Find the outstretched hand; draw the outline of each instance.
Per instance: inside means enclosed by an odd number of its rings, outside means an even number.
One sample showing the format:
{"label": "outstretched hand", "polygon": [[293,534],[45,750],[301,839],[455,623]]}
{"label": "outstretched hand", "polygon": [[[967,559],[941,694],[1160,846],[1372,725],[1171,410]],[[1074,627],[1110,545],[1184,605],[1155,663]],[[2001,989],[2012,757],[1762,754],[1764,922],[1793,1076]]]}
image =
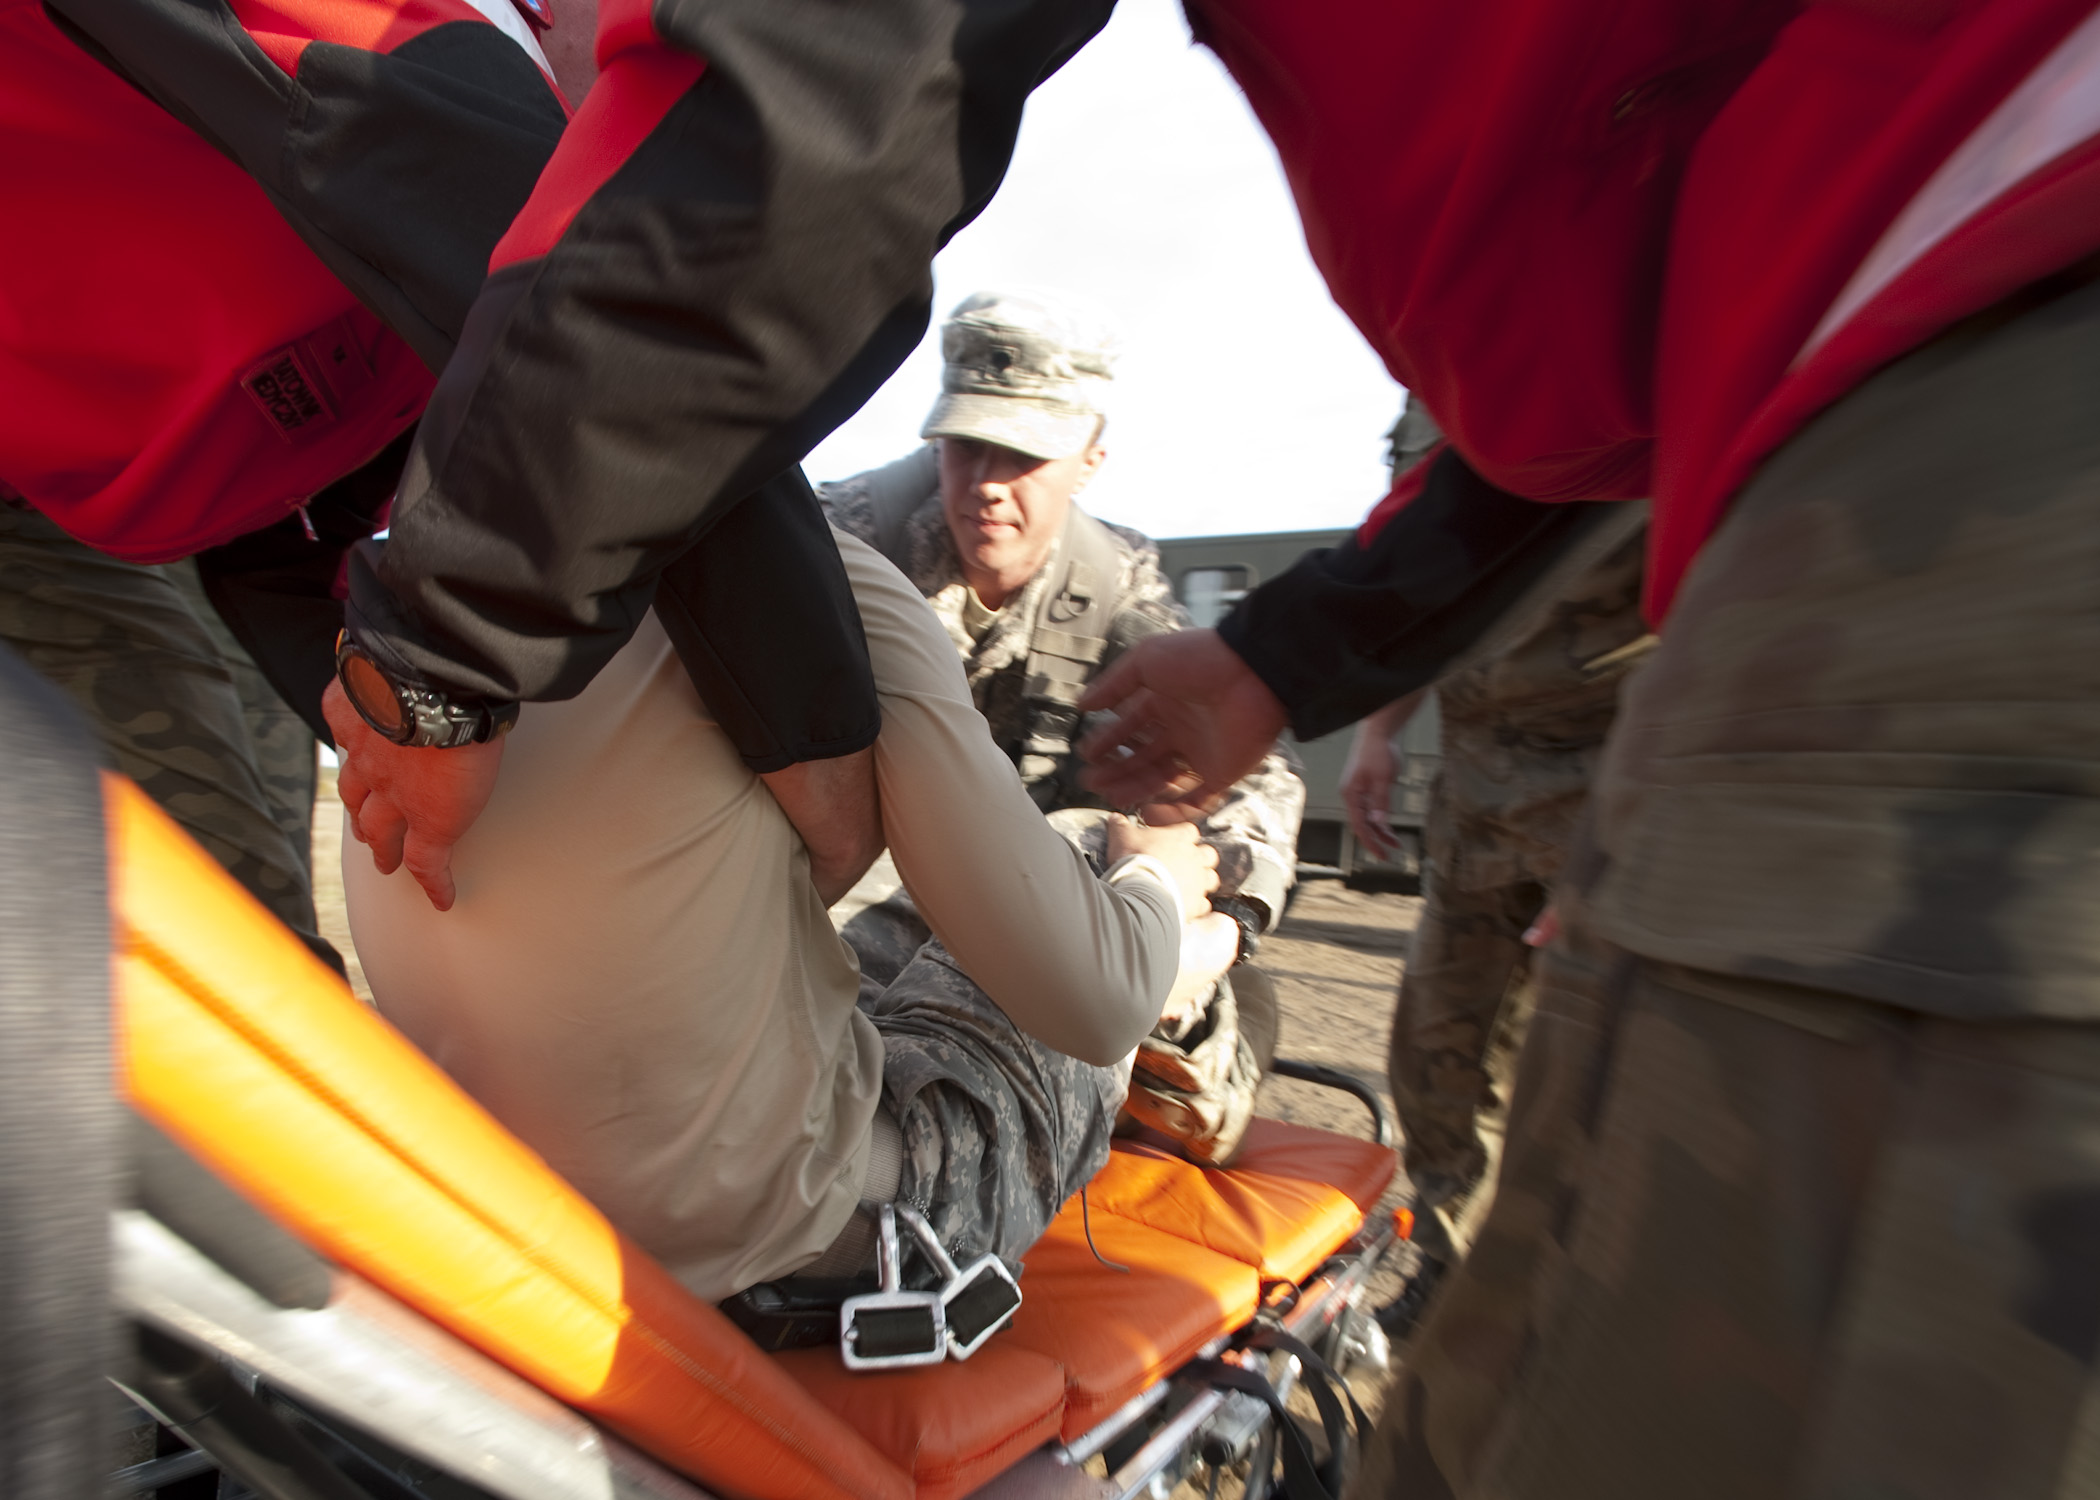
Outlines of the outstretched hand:
{"label": "outstretched hand", "polygon": [[1167,812],[1193,820],[1216,806],[1234,784],[1262,762],[1289,720],[1271,690],[1213,630],[1184,630],[1150,637],[1135,645],[1095,679],[1078,706],[1084,711],[1114,710],[1117,720],[1085,736],[1079,748],[1089,767],[1083,779],[1098,795],[1119,806],[1146,802],[1148,820]]}
{"label": "outstretched hand", "polygon": [[330,683],[322,700],[323,713],[336,740],[341,763],[337,782],[352,834],[370,849],[379,873],[390,874],[405,864],[437,911],[449,911],[457,897],[449,863],[452,850],[482,812],[494,787],[502,756],[503,738],[450,749],[402,748],[380,736],[356,713],[338,683]]}

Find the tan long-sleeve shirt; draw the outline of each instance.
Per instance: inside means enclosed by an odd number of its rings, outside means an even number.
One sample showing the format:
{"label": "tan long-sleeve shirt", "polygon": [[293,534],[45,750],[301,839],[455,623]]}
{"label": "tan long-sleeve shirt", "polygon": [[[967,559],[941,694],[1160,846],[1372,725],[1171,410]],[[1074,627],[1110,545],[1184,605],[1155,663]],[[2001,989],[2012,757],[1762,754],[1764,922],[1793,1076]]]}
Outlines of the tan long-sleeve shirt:
{"label": "tan long-sleeve shirt", "polygon": [[[345,877],[354,939],[381,1011],[698,1295],[712,1299],[803,1266],[832,1241],[860,1199],[883,1064],[880,1036],[854,1005],[858,971],[813,888],[800,838],[702,706],[654,616],[576,700],[526,707],[488,807],[453,857],[460,898],[451,913],[434,912],[405,871],[381,878],[360,846],[346,844]],[[1126,862],[1102,881],[1042,819],[974,707],[953,647],[917,592],[869,546],[838,537],[866,630],[885,722],[875,750],[887,834],[900,874],[956,960],[1021,1027],[1053,1047],[1101,1064],[1124,1056],[1155,1021],[1178,965],[1179,897],[1143,863]]]}

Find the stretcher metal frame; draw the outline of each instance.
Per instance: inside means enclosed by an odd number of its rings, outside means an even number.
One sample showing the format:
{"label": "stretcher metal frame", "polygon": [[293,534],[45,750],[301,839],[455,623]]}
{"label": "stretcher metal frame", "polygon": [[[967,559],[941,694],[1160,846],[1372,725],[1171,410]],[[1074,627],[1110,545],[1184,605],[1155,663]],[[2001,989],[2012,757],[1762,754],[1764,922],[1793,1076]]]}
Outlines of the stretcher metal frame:
{"label": "stretcher metal frame", "polygon": [[[1395,1167],[1390,1150],[1285,1123],[1256,1121],[1232,1170],[1198,1168],[1159,1143],[1121,1142],[1093,1184],[1095,1227],[1070,1204],[1029,1257],[1031,1307],[1009,1341],[967,1342],[1008,1402],[977,1403],[979,1368],[851,1375],[822,1357],[770,1356],[680,1284],[341,984],[125,780],[104,781],[111,852],[119,1077],[139,1121],[137,1196],[114,1209],[112,1283],[136,1356],[111,1368],[147,1409],[267,1500],[686,1500],[705,1494],[1005,1500],[1137,1496],[1202,1462],[1229,1463],[1274,1436],[1302,1482],[1312,1458],[1276,1396],[1301,1355],[1333,1449],[1344,1440],[1326,1368],[1371,1271],[1396,1234],[1369,1214]],[[1125,1295],[1108,1299],[1094,1227],[1132,1263]],[[1378,1096],[1358,1086],[1382,1137],[1388,1139]],[[1278,1073],[1329,1083],[1316,1069],[1285,1064]],[[1317,1487],[1334,1490],[1342,1477],[1322,1460]]]}
{"label": "stretcher metal frame", "polygon": [[[361,1449],[379,1465],[401,1454],[497,1500],[716,1500],[712,1493],[641,1452],[355,1274],[332,1266],[326,1303],[318,1308],[279,1306],[147,1212],[125,1208],[112,1217],[113,1299],[122,1316],[208,1352],[249,1388],[288,1396],[309,1425],[326,1424],[342,1449]],[[1184,1367],[1157,1380],[1080,1436],[1049,1442],[976,1490],[968,1500],[1018,1495],[1128,1500],[1165,1490],[1197,1465],[1265,1464],[1274,1420],[1262,1403],[1207,1382]],[[1285,1302],[1258,1313],[1297,1339],[1342,1354],[1340,1334],[1362,1309],[1367,1280],[1401,1236],[1392,1219],[1375,1214]],[[135,1466],[105,1481],[106,1500],[143,1494],[219,1463],[206,1437],[192,1455]],[[1256,1367],[1265,1356],[1247,1348],[1252,1321],[1202,1347],[1192,1362],[1215,1357]],[[225,1467],[269,1500],[322,1500],[293,1482],[240,1470],[237,1459]],[[1336,1075],[1370,1110],[1381,1142],[1391,1134],[1380,1099],[1345,1075]],[[1297,1376],[1295,1359],[1270,1355],[1265,1373],[1285,1397]],[[1294,1064],[1286,1075],[1330,1085],[1329,1070]],[[1084,1467],[1113,1448],[1121,1459],[1104,1479]],[[974,1353],[997,1328],[970,1344]]]}

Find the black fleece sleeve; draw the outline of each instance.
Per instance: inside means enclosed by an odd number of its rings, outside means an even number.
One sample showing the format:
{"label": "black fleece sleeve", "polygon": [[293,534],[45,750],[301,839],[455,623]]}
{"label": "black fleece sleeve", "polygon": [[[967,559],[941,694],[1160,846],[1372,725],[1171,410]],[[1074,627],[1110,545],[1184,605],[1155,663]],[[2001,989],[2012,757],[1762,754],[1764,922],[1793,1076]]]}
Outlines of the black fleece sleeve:
{"label": "black fleece sleeve", "polygon": [[1449,449],[1437,458],[1421,493],[1395,514],[1366,546],[1355,535],[1337,547],[1309,553],[1294,566],[1251,592],[1218,626],[1220,634],[1278,697],[1301,741],[1332,733],[1445,674],[1605,524],[1627,513],[1620,502],[1539,503],[1489,485]]}
{"label": "black fleece sleeve", "polygon": [[230,630],[288,706],[294,709],[326,745],[335,743],[321,710],[322,695],[335,674],[335,644],[344,622],[339,583],[349,550],[381,527],[412,437],[405,433],[373,460],[312,497],[301,513],[198,554],[195,561],[206,595]]}
{"label": "black fleece sleeve", "polygon": [[[573,696],[628,637],[674,563],[729,542],[708,532],[728,505],[784,472],[871,393],[919,340],[929,318],[933,253],[986,203],[1005,170],[1027,94],[1106,21],[1110,0],[858,0],[658,0],[651,14],[657,45],[705,58],[706,70],[591,195],[545,255],[505,266],[489,278],[418,435],[384,552],[362,550],[351,561],[351,625],[361,641],[392,668],[457,692],[501,699]],[[776,618],[799,602],[739,589],[746,611]]]}
{"label": "black fleece sleeve", "polygon": [[[1003,172],[1027,92],[1105,21],[1108,4],[865,3],[849,15],[815,3],[659,5],[649,46],[708,56],[708,75],[600,191],[552,254],[484,280],[492,252],[558,148],[594,151],[522,50],[487,23],[447,21],[377,51],[325,41],[334,13],[317,3],[295,77],[280,72],[223,0],[52,0],[53,13],[87,48],[249,172],[317,255],[446,378],[395,518],[396,542],[359,546],[348,569],[360,635],[398,670],[470,693],[552,697],[576,692],[654,601],[702,694],[755,770],[845,752],[870,742],[880,725],[859,622],[837,555],[792,461],[862,401],[918,339],[931,249],[982,206]],[[315,721],[343,611],[334,592],[350,535],[327,495],[309,505],[321,545],[290,521],[206,560],[215,601],[300,710]],[[449,457],[436,486],[425,458],[433,445]],[[406,578],[404,609],[379,577]]]}

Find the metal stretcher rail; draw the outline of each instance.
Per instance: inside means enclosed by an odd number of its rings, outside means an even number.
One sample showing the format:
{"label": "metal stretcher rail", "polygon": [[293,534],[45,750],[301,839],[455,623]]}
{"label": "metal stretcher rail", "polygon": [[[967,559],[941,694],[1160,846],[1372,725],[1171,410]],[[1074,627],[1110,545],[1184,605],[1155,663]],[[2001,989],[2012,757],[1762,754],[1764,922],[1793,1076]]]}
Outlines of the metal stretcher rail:
{"label": "metal stretcher rail", "polygon": [[311,1309],[275,1306],[147,1214],[125,1209],[113,1216],[113,1293],[122,1312],[230,1359],[304,1402],[503,1500],[713,1500],[709,1493],[651,1460],[354,1275],[338,1271],[327,1306]]}
{"label": "metal stretcher rail", "polygon": [[[1279,1320],[1285,1333],[1308,1342],[1335,1321],[1395,1239],[1395,1230],[1388,1220],[1376,1228],[1369,1226],[1339,1252]],[[1205,1386],[1110,1477],[1110,1488],[1117,1500],[1134,1500],[1189,1448],[1191,1442],[1235,1400],[1236,1393]],[[1125,1420],[1117,1431],[1094,1443],[1099,1427],[1067,1447],[1068,1453],[1084,1444],[1089,1457],[1133,1424]],[[1279,1398],[1287,1396],[1296,1373],[1296,1359],[1288,1359],[1285,1373],[1275,1378]],[[1170,1379],[1144,1394],[1156,1405],[1174,1383]],[[1115,1423],[1125,1415],[1120,1411],[1100,1427]],[[1206,1354],[1232,1341],[1220,1340]]]}

